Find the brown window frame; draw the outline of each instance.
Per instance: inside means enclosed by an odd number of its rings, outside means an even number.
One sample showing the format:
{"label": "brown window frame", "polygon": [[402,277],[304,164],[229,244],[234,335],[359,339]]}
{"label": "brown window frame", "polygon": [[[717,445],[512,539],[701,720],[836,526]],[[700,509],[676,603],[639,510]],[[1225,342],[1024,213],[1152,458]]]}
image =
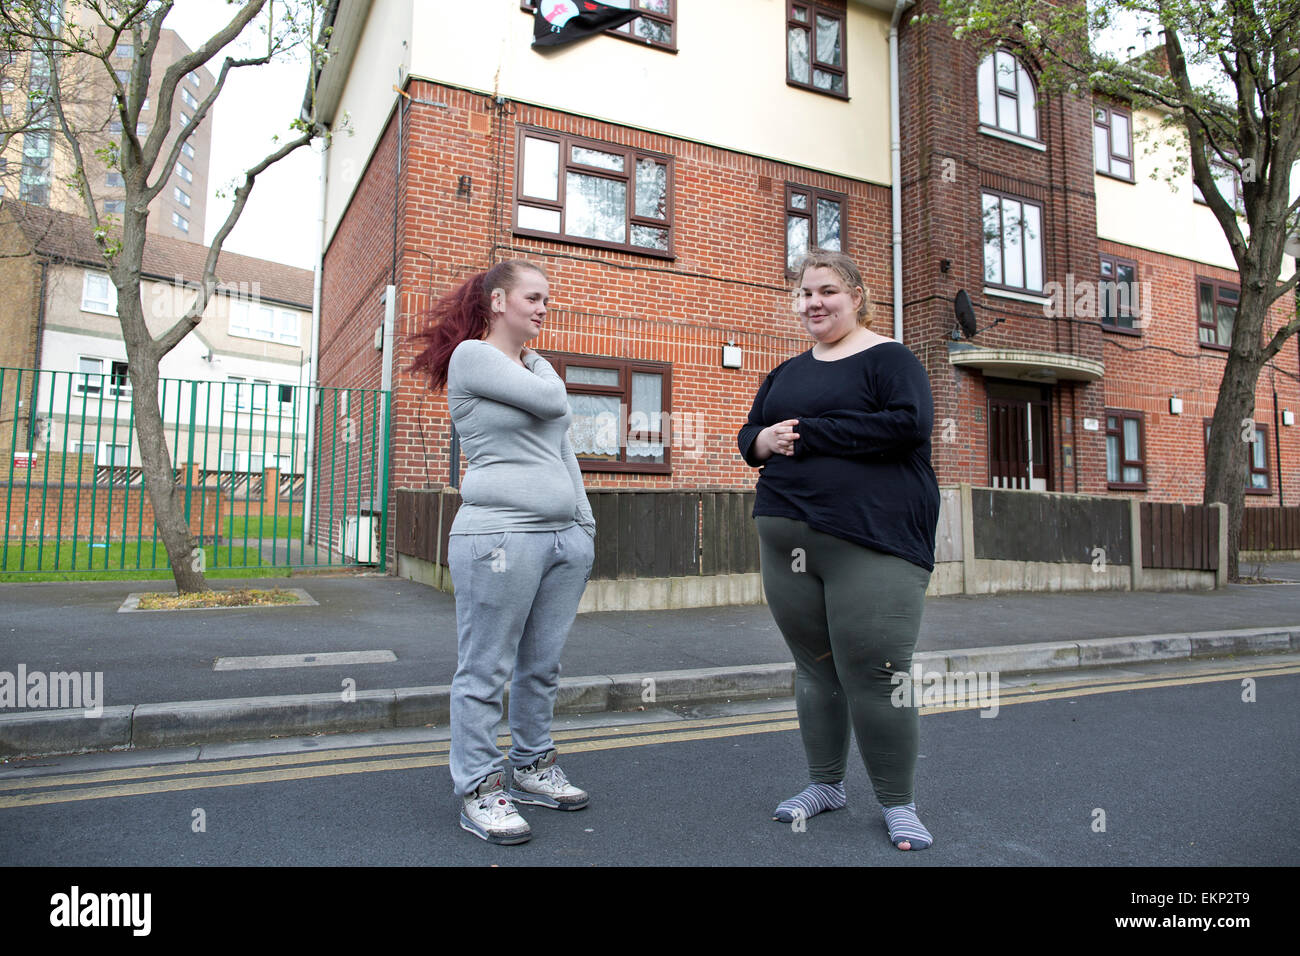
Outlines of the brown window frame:
{"label": "brown window frame", "polygon": [[[1045,203],[1018,195],[982,186],[980,190],[981,254],[981,278],[985,287],[1028,295],[1045,296],[1047,286],[1046,237],[1047,229]],[[1039,259],[1043,288],[1035,290],[1025,285],[1015,286],[1000,282],[995,282],[984,277],[983,196],[990,195],[1015,201],[1037,207],[1039,211],[1039,221],[1042,234],[1039,238]],[[1001,273],[1004,279],[1006,275],[1005,259],[1006,249],[1000,238],[1002,261]],[[1027,247],[1022,241],[1022,247],[1027,251]],[[1027,257],[1024,264],[1028,263]],[[1026,267],[1024,274],[1028,272]]]}
{"label": "brown window frame", "polygon": [[[1141,328],[1125,327],[1116,321],[1120,316],[1111,317],[1105,308],[1104,283],[1110,282],[1119,285],[1118,272],[1120,266],[1132,267],[1134,276],[1133,285],[1137,285],[1139,272],[1138,263],[1134,260],[1099,252],[1099,269],[1100,283],[1097,306],[1103,330],[1127,335],[1142,336]],[[1134,322],[1139,321],[1140,317],[1133,307],[1135,297],[1130,290],[1130,298],[1128,314],[1122,317]],[[1113,275],[1107,278],[1101,268],[1108,261],[1111,265]]]}
{"label": "brown window frame", "polygon": [[[785,275],[792,279],[795,273],[791,262],[789,244],[789,220],[792,216],[807,219],[809,223],[809,250],[820,248],[816,243],[817,231],[816,206],[819,199],[837,202],[840,206],[840,251],[847,255],[851,255],[847,230],[847,218],[848,198],[847,194],[805,186],[787,181],[785,185],[785,220],[783,224],[783,246],[785,254]],[[792,196],[796,193],[808,194],[809,207],[803,210],[792,207]]]}
{"label": "brown window frame", "polygon": [[[1131,112],[1108,105],[1099,105],[1094,102],[1094,126],[1106,129],[1107,153],[1107,170],[1097,168],[1094,142],[1094,172],[1124,182],[1135,183],[1135,158],[1133,154],[1133,125]],[[1125,116],[1128,122],[1128,155],[1124,156],[1115,152],[1114,130],[1110,115],[1117,113]],[[1110,171],[1114,161],[1127,163],[1130,168],[1130,175],[1126,177]],[[1097,113],[1105,113],[1105,120],[1098,118]]]}
{"label": "brown window frame", "polygon": [[[786,83],[790,86],[847,101],[850,97],[847,76],[847,56],[848,52],[847,35],[847,10],[844,5],[834,6],[814,0],[787,0],[786,40],[787,64]],[[841,64],[838,68],[818,60],[816,48],[816,18],[818,14],[838,21],[840,29]],[[806,82],[793,78],[789,53],[789,38],[791,29],[806,29],[809,34],[809,66],[810,80]],[[841,76],[843,83],[843,92],[816,86],[813,80],[818,69],[824,73]],[[805,8],[810,19],[804,21],[795,20],[794,11],[796,7]]]}
{"label": "brown window frame", "polygon": [[[1034,74],[1014,49],[999,46],[988,51],[977,67],[977,110],[976,117],[979,130],[1002,137],[1010,137],[1017,141],[1046,146],[1042,117],[1038,114],[1039,96],[1039,85]],[[1030,88],[1029,95],[1033,102],[1035,134],[1031,136],[1022,130],[1020,121],[1021,97],[1018,82],[1015,94],[1000,89],[997,83],[997,54],[1005,54],[1015,62],[1017,71],[1023,71],[1028,80]],[[979,73],[985,62],[992,61],[993,79],[993,98],[992,107],[995,121],[991,124],[985,123],[983,119],[985,100],[981,99],[982,91]],[[1016,130],[1004,128],[998,121],[999,114],[998,101],[1002,95],[1010,95],[1016,102]]]}
{"label": "brown window frame", "polygon": [[[1248,450],[1246,494],[1268,496],[1274,494],[1271,486],[1268,441],[1269,425],[1256,423],[1254,427],[1255,443],[1260,443],[1263,450],[1263,467],[1255,467],[1253,452]],[[1208,479],[1208,445],[1212,418],[1203,418],[1205,470]],[[1254,487],[1251,482],[1251,475],[1259,474],[1263,476],[1265,484],[1262,488]]]}
{"label": "brown window frame", "polygon": [[[1146,449],[1144,413],[1139,411],[1114,408],[1104,408],[1106,420],[1105,434],[1108,440],[1112,434],[1118,438],[1120,449],[1119,472],[1121,480],[1113,482],[1107,479],[1107,489],[1144,491],[1148,489],[1144,455]],[[1132,419],[1138,422],[1138,457],[1134,459],[1124,457],[1125,448],[1124,433],[1124,421]],[[1122,480],[1124,470],[1133,467],[1139,468],[1142,478],[1137,482],[1126,482]],[[1112,430],[1109,422],[1112,417],[1118,419],[1118,426]]]}
{"label": "brown window frame", "polygon": [[[1196,282],[1195,307],[1197,323],[1197,332],[1198,344],[1204,348],[1222,351],[1230,350],[1231,332],[1229,336],[1229,344],[1224,345],[1217,342],[1217,321],[1207,324],[1202,321],[1200,311],[1201,293],[1202,287],[1208,285],[1213,288],[1213,300],[1216,307],[1215,315],[1219,304],[1232,305],[1234,309],[1239,311],[1240,295],[1239,285],[1223,280],[1207,278],[1198,276]],[[1238,296],[1235,302],[1220,298],[1220,292],[1225,289],[1231,290]],[[1206,341],[1201,338],[1202,330],[1212,329],[1216,337],[1215,341]],[[1233,328],[1234,332],[1238,312],[1234,312]]]}
{"label": "brown window frame", "polygon": [[[645,18],[659,23],[668,27],[670,31],[670,39],[668,43],[633,34],[632,28],[636,20],[631,21],[622,27],[607,29],[605,34],[644,46],[659,49],[674,53],[678,52],[676,23],[677,7],[677,0],[668,0],[668,10],[667,14],[646,10],[638,19]],[[520,10],[535,15],[537,7],[537,0],[520,0]],[[638,0],[630,0],[630,3],[638,3]]]}
{"label": "brown window frame", "polygon": [[[608,249],[667,260],[675,259],[675,229],[673,212],[675,192],[675,158],[669,155],[538,127],[519,125],[516,132],[516,154],[512,220],[512,234],[583,246]],[[617,243],[565,233],[565,192],[568,171],[624,182],[628,184],[625,217],[629,242]],[[528,137],[557,143],[559,148],[559,167],[557,175],[557,196],[555,200],[532,197],[524,194],[524,143]],[[639,159],[649,159],[666,165],[666,191],[665,216],[662,220],[635,215],[635,165]],[[518,227],[520,205],[556,211],[560,217],[560,232]],[[624,170],[620,172],[573,162],[569,159],[575,146],[600,152],[623,154]],[[629,241],[634,225],[667,230],[669,247],[664,250],[635,245]]]}
{"label": "brown window frame", "polygon": [[[672,364],[635,359],[626,359],[542,350],[540,354],[550,363],[565,384],[568,394],[576,394],[618,397],[621,409],[628,409],[626,416],[620,411],[620,422],[626,424],[630,416],[632,389],[632,374],[636,372],[661,376],[662,414],[660,426],[667,420],[671,429],[672,397]],[[624,431],[619,437],[619,460],[587,458],[577,454],[580,469],[584,472],[659,474],[672,474],[672,447],[665,443],[663,463],[626,461],[628,433]],[[569,365],[619,370],[620,382],[618,387],[590,384],[574,384],[567,381],[566,370]],[[642,440],[650,442],[663,441],[663,430],[647,433]]]}

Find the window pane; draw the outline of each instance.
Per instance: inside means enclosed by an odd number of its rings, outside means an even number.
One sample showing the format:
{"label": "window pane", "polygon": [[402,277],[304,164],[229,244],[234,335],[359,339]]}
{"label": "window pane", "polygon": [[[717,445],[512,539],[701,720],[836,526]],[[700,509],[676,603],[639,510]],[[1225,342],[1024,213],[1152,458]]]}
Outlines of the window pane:
{"label": "window pane", "polygon": [[807,253],[809,236],[809,220],[803,217],[787,215],[787,268],[792,269],[799,257]]}
{"label": "window pane", "polygon": [[1094,125],[1094,153],[1095,169],[1102,172],[1110,172],[1109,142],[1108,132],[1105,127]]}
{"label": "window pane", "polygon": [[838,67],[841,63],[840,22],[836,19],[829,18],[818,14],[816,18],[816,57],[819,62]]}
{"label": "window pane", "polygon": [[794,20],[805,23],[808,21],[808,14],[806,8],[798,6],[794,6],[792,9],[792,16]]}
{"label": "window pane", "polygon": [[1103,258],[1100,260],[1101,274],[1103,278],[1110,278],[1113,274],[1113,265],[1110,260]]}
{"label": "window pane", "polygon": [[633,225],[631,231],[631,244],[636,246],[664,251],[668,251],[668,230],[638,225]]}
{"label": "window pane", "polygon": [[1125,460],[1133,461],[1140,459],[1139,434],[1139,424],[1137,420],[1132,418],[1124,418],[1123,423],[1123,433],[1124,437],[1123,452]]}
{"label": "window pane", "polygon": [[1022,135],[1037,138],[1036,107],[1032,81],[1027,70],[1020,68],[1018,72],[1018,87],[1019,131]]}
{"label": "window pane", "polygon": [[566,232],[570,235],[618,243],[626,243],[627,182],[613,180],[569,172],[566,181],[566,207],[565,212]]}
{"label": "window pane", "polygon": [[843,77],[838,74],[827,73],[821,70],[814,70],[813,84],[816,88],[828,90],[838,93],[844,93],[844,84]]}
{"label": "window pane", "polygon": [[1025,282],[1024,269],[1024,256],[1022,238],[1022,204],[1017,201],[1004,198],[1002,202],[1003,206],[1003,233],[1004,267],[1005,271],[1004,282],[1009,286],[1023,287]]}
{"label": "window pane", "polygon": [[560,211],[520,205],[518,211],[518,224],[520,229],[532,229],[558,233],[560,229]]}
{"label": "window pane", "polygon": [[817,199],[817,246],[822,249],[841,250],[840,211],[840,203],[823,199]]}
{"label": "window pane", "polygon": [[524,145],[523,194],[536,197],[553,200],[558,200],[559,143],[526,136]]}
{"label": "window pane", "polygon": [[1111,119],[1113,135],[1112,148],[1116,156],[1130,157],[1129,138],[1129,120],[1127,116],[1112,112]]}
{"label": "window pane", "polygon": [[808,195],[803,193],[791,193],[790,204],[792,208],[802,210],[808,209]]}
{"label": "window pane", "polygon": [[1025,288],[1034,291],[1043,291],[1042,261],[1042,243],[1041,212],[1037,206],[1024,204],[1023,211],[1025,262]]}
{"label": "window pane", "polygon": [[806,83],[810,82],[811,65],[809,55],[809,30],[793,27],[788,30],[788,60],[790,76],[794,81]]}
{"label": "window pane", "polygon": [[651,434],[659,434],[662,430],[662,375],[634,372],[632,376],[632,391],[628,423],[627,456],[630,461],[663,463],[663,441],[651,442],[647,440]]}
{"label": "window pane", "polygon": [[569,396],[572,419],[570,437],[575,454],[584,457],[617,460],[619,449],[618,432],[620,399],[616,396],[598,396],[577,394]]}
{"label": "window pane", "polygon": [[997,97],[998,119],[998,127],[1009,132],[1015,133],[1019,131],[1017,115],[1017,102],[1015,97],[1001,92]]}
{"label": "window pane", "polygon": [[666,218],[667,182],[667,166],[649,159],[641,159],[636,162],[636,188],[635,211],[638,216],[661,219]]}
{"label": "window pane", "polygon": [[983,221],[985,276],[986,281],[1000,284],[1003,280],[1001,258],[1002,258],[1000,214],[1001,210],[999,198],[985,194],[983,198]]}
{"label": "window pane", "polygon": [[979,105],[979,118],[981,125],[996,126],[996,93],[994,77],[994,58],[992,53],[981,62],[978,73]]}
{"label": "window pane", "polygon": [[102,360],[95,358],[89,358],[81,357],[79,360],[79,371],[84,374],[100,374],[102,370]]}
{"label": "window pane", "polygon": [[614,171],[624,171],[625,165],[625,157],[620,154],[615,154],[576,146],[571,148],[571,156],[572,162]]}
{"label": "window pane", "polygon": [[1107,458],[1107,482],[1120,482],[1119,435],[1108,435],[1106,440]]}
{"label": "window pane", "polygon": [[1226,346],[1231,344],[1233,326],[1236,308],[1219,302],[1218,307],[1218,320],[1217,324],[1218,344]]}
{"label": "window pane", "polygon": [[1124,478],[1122,479],[1127,483],[1142,483],[1142,478],[1141,467],[1131,466],[1126,466],[1123,471]]}
{"label": "window pane", "polygon": [[997,51],[995,55],[996,81],[998,89],[1007,91],[1014,94],[1017,90],[1016,77],[1017,63],[1011,55],[1002,51]]}
{"label": "window pane", "polygon": [[1111,170],[1114,175],[1126,178],[1132,178],[1132,168],[1130,162],[1115,159],[1111,159],[1112,170]]}
{"label": "window pane", "polygon": [[1266,438],[1263,430],[1257,430],[1255,434],[1255,439],[1252,443],[1252,464],[1254,468],[1261,469],[1266,468]]}
{"label": "window pane", "polygon": [[672,31],[670,25],[645,17],[641,17],[631,23],[631,31],[635,36],[658,43],[671,44],[672,40]]}
{"label": "window pane", "polygon": [[566,384],[589,384],[616,387],[620,385],[619,370],[615,369],[567,365],[565,375]]}

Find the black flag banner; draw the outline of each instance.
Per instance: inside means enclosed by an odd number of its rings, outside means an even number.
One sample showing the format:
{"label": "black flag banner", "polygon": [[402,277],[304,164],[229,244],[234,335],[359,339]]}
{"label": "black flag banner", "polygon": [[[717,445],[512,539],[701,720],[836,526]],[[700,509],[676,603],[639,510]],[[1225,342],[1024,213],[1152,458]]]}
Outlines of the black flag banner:
{"label": "black flag banner", "polygon": [[591,0],[537,0],[535,16],[533,48],[559,46],[620,26],[635,19],[640,15],[639,11],[620,8]]}

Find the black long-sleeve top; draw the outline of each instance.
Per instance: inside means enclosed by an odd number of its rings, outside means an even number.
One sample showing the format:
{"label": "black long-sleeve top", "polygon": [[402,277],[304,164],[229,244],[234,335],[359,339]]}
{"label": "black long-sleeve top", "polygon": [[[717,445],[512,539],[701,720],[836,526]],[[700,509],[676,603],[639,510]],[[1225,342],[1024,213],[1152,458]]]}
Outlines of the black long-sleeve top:
{"label": "black long-sleeve top", "polygon": [[[897,342],[887,342],[835,361],[815,360],[810,350],[785,361],[770,372],[759,389],[746,424],[738,431],[739,450],[747,463],[760,469],[753,515],[781,516],[803,521],[816,530],[900,557],[933,572],[935,535],[939,508],[939,487],[930,462],[933,400],[927,373],[911,351]],[[798,419],[793,457],[777,453],[762,462],[752,456],[754,443],[760,430],[787,419]]]}

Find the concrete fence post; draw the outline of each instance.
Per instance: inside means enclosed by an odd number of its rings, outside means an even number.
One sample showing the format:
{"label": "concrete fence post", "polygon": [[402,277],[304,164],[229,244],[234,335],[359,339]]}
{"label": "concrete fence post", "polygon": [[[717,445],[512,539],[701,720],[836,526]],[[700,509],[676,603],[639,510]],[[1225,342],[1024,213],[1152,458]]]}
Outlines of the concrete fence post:
{"label": "concrete fence post", "polygon": [[961,516],[963,577],[962,594],[980,593],[975,588],[975,546],[973,530],[972,486],[968,483],[960,483],[959,487]]}
{"label": "concrete fence post", "polygon": [[1138,591],[1144,587],[1142,558],[1143,550],[1143,541],[1141,531],[1141,501],[1136,498],[1130,498],[1130,535],[1131,591]]}

